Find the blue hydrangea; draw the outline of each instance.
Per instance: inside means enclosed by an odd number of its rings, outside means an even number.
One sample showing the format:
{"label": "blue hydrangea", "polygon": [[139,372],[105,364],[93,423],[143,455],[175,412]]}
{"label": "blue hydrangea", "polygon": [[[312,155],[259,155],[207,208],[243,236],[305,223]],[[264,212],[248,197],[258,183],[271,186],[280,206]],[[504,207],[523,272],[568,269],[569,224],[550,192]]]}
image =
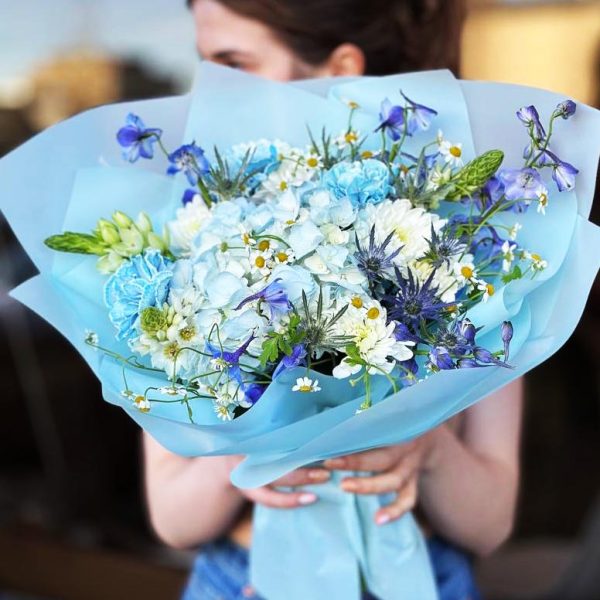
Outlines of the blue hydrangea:
{"label": "blue hydrangea", "polygon": [[324,183],[337,200],[348,198],[354,206],[362,207],[369,203],[376,204],[381,202],[388,196],[391,186],[389,170],[385,164],[375,159],[369,159],[364,161],[351,163],[344,162],[336,164],[324,176]]}
{"label": "blue hydrangea", "polygon": [[166,301],[172,276],[172,262],[167,259],[156,249],[147,249],[145,253],[134,257],[123,264],[107,281],[104,290],[104,301],[109,310],[109,318],[117,330],[117,340],[128,339],[135,333],[140,314],[145,308],[157,306],[161,306]]}

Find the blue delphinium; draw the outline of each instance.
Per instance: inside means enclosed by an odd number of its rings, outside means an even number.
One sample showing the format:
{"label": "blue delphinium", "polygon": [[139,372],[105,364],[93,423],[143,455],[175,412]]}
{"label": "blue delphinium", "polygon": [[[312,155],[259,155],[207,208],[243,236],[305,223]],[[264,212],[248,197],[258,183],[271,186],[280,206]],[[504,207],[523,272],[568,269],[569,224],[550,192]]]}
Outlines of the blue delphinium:
{"label": "blue delphinium", "polygon": [[519,109],[516,114],[519,119],[525,126],[529,128],[535,140],[539,142],[543,141],[546,137],[546,132],[540,120],[539,114],[535,106],[531,105]]}
{"label": "blue delphinium", "polygon": [[275,370],[273,376],[275,378],[285,371],[305,364],[307,353],[305,346],[302,344],[296,344],[292,349],[292,353],[289,355],[285,355]]}
{"label": "blue delphinium", "polygon": [[564,119],[568,119],[575,114],[576,110],[576,104],[571,100],[565,100],[557,105],[555,111],[558,115]]}
{"label": "blue delphinium", "polygon": [[154,307],[161,307],[167,298],[171,279],[173,275],[172,269],[173,263],[167,259],[156,249],[147,249],[144,253],[136,256],[125,262],[106,282],[104,290],[104,301],[109,310],[109,318],[117,330],[117,340],[123,340],[129,338],[134,334],[140,314],[145,308]]}
{"label": "blue delphinium", "polygon": [[436,110],[421,104],[416,103],[409,98],[401,91],[401,95],[408,104],[408,125],[407,123],[408,134],[411,135],[417,131],[425,131],[429,129],[432,120],[438,114]]}
{"label": "blue delphinium", "polygon": [[274,320],[277,316],[281,316],[289,312],[292,307],[284,287],[278,278],[260,291],[244,299],[234,310],[238,310],[250,302],[258,300],[261,304],[265,304],[269,308],[271,320]]}
{"label": "blue delphinium", "polygon": [[213,364],[217,370],[225,372],[229,378],[238,382],[243,388],[243,378],[239,362],[251,343],[255,338],[253,333],[241,346],[234,351],[227,351],[220,348],[211,343],[207,343],[207,352],[211,354],[212,358]]}
{"label": "blue delphinium", "polygon": [[376,131],[382,130],[386,132],[389,137],[394,141],[398,141],[406,131],[405,120],[405,113],[406,109],[404,107],[392,104],[390,100],[387,98],[381,103],[380,114],[380,124]]}
{"label": "blue delphinium", "polygon": [[439,320],[442,316],[449,304],[439,300],[438,295],[439,289],[432,283],[435,275],[434,269],[425,282],[421,283],[408,268],[406,278],[397,267],[395,271],[397,287],[396,294],[384,296],[384,303],[388,310],[388,315],[391,320],[405,323],[417,331],[421,322],[429,320]]}
{"label": "blue delphinium", "polygon": [[201,176],[207,174],[210,169],[210,165],[204,153],[204,150],[192,142],[193,143],[183,145],[168,156],[170,163],[167,172],[170,176],[182,171],[187,177],[190,185],[196,186]]}
{"label": "blue delphinium", "polygon": [[525,168],[523,169],[504,169],[499,172],[499,177],[504,186],[504,191],[506,199],[510,201],[515,201],[513,209],[517,212],[526,212],[530,200],[536,200],[543,194],[547,194],[547,189],[543,182],[539,172],[535,169],[531,168]]}
{"label": "blue delphinium", "polygon": [[375,242],[375,227],[373,226],[370,231],[368,247],[361,247],[360,240],[355,232],[355,236],[357,251],[354,255],[357,266],[367,278],[370,285],[374,284],[384,276],[386,271],[391,270],[394,266],[393,261],[397,256],[403,247],[399,247],[390,253],[387,248],[394,235],[392,231],[380,245]]}
{"label": "blue delphinium", "polygon": [[123,153],[123,157],[130,162],[135,162],[141,157],[147,159],[152,159],[154,155],[154,146],[159,140],[162,134],[162,130],[155,128],[147,128],[140,117],[130,112],[126,118],[126,125],[119,130],[117,134],[117,140],[120,146],[124,148]]}
{"label": "blue delphinium", "polygon": [[574,190],[576,176],[579,172],[579,170],[569,163],[563,161],[555,154],[549,150],[542,151],[539,161],[539,165],[546,165],[552,167],[552,177],[556,184],[558,189],[560,192]]}
{"label": "blue delphinium", "polygon": [[377,204],[383,201],[391,191],[391,183],[389,169],[383,162],[375,159],[368,159],[361,162],[342,162],[338,163],[325,173],[323,183],[338,200],[348,198],[354,206],[362,207],[369,203]]}

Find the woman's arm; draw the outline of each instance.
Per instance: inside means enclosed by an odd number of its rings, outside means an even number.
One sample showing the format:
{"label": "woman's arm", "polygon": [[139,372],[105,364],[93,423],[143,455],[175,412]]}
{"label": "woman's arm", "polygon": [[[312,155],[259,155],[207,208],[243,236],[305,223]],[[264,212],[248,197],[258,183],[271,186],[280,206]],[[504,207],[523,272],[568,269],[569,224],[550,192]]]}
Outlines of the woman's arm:
{"label": "woman's arm", "polygon": [[317,501],[315,494],[302,492],[285,492],[274,490],[271,486],[297,486],[322,483],[329,479],[330,473],[324,469],[299,469],[266,486],[249,490],[241,490],[234,487],[229,480],[231,471],[242,458],[235,456],[185,458],[169,452],[151,438],[148,434],[144,433],[145,480],[147,503],[151,524],[159,537],[167,544],[176,548],[186,548],[202,544],[225,535],[231,528],[248,500],[276,508],[297,508]]}
{"label": "woman's arm", "polygon": [[396,500],[376,513],[375,520],[382,525],[401,516],[415,506],[418,497],[420,505],[435,532],[460,546],[477,554],[485,555],[497,548],[508,536],[512,529],[517,498],[519,471],[519,444],[522,406],[522,380],[517,380],[465,411],[463,430],[460,437],[451,429],[444,425],[407,444],[378,449],[327,461],[328,468],[378,472],[370,477],[352,477],[344,480],[343,487],[346,491],[364,494],[397,492]]}
{"label": "woman's arm", "polygon": [[449,428],[441,428],[435,433],[436,438],[431,447],[431,453],[419,480],[420,503],[433,529],[441,535],[480,555],[489,554],[508,538],[513,527],[517,499],[519,476],[519,445],[522,405],[522,380],[517,380],[466,411],[463,431],[460,440]]}

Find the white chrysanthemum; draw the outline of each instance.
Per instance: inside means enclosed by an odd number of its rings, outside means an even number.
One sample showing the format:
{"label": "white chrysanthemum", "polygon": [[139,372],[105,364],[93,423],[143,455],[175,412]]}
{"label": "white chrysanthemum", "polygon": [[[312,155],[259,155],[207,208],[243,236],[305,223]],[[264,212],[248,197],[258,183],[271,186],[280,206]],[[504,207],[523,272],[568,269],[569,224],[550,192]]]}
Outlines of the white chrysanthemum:
{"label": "white chrysanthemum", "polygon": [[[397,341],[394,334],[395,330],[394,323],[386,324],[387,319],[385,309],[375,302],[367,305],[356,302],[351,302],[348,309],[337,323],[336,328],[339,335],[348,336],[356,347],[361,358],[367,363],[369,371],[374,374],[384,372],[389,373],[393,368],[396,361],[404,361],[412,358],[414,352],[408,347],[414,345],[413,342]],[[333,371],[333,375],[339,378],[346,377],[359,371],[346,360]]]}
{"label": "white chrysanthemum", "polygon": [[393,260],[398,266],[403,267],[412,261],[422,257],[428,251],[432,225],[437,232],[446,224],[438,215],[428,212],[422,208],[413,208],[409,199],[401,199],[396,201],[387,200],[371,208],[367,207],[369,213],[369,231],[373,224],[375,228],[375,236],[377,243],[381,244],[389,234],[393,233],[392,239],[387,249],[390,253],[401,246],[400,254]]}
{"label": "white chrysanthemum", "polygon": [[191,253],[194,239],[200,230],[211,218],[211,212],[199,195],[197,195],[188,203],[177,211],[175,220],[168,223],[168,227],[172,246],[176,249],[184,256],[189,256]]}

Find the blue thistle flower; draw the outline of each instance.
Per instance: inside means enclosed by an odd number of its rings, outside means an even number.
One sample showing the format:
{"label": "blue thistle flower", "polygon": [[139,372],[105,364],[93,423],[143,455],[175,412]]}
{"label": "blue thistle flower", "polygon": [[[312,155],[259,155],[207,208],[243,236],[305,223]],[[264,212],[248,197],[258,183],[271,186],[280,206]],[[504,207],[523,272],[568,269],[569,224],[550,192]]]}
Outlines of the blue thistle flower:
{"label": "blue thistle flower", "polygon": [[395,268],[398,290],[394,295],[388,295],[383,298],[391,320],[398,321],[417,328],[422,321],[431,320],[439,321],[444,311],[450,304],[441,301],[438,297],[438,288],[432,284],[435,273],[435,268],[422,285],[413,275],[412,271],[408,268],[408,276],[404,277],[398,268]]}
{"label": "blue thistle flower", "polygon": [[444,228],[440,236],[436,231],[432,224],[430,240],[428,240],[429,247],[423,258],[435,269],[439,268],[445,264],[449,266],[452,258],[463,253],[466,247],[459,237],[453,234],[450,228]]}
{"label": "blue thistle flower", "polygon": [[384,272],[394,267],[393,261],[397,256],[401,250],[402,246],[388,254],[387,248],[393,237],[394,233],[390,233],[381,244],[376,244],[375,239],[375,226],[372,226],[369,237],[369,244],[368,248],[362,247],[356,234],[355,236],[357,251],[354,255],[358,267],[367,278],[370,286],[380,280]]}

